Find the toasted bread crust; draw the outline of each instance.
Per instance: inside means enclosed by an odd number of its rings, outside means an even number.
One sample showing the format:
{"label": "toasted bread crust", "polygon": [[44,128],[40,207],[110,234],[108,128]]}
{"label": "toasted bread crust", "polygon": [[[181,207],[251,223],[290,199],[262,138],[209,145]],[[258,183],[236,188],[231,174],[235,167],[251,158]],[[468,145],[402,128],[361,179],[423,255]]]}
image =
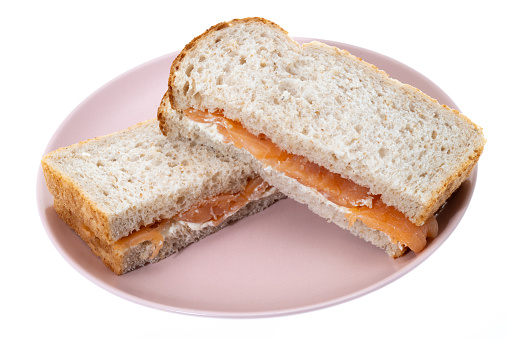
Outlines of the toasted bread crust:
{"label": "toasted bread crust", "polygon": [[157,117],[159,124],[160,129],[163,135],[168,136],[168,130],[167,121],[165,117],[166,111],[171,108],[169,90],[167,90],[161,100],[160,105],[157,112]]}
{"label": "toasted bread crust", "polygon": [[73,210],[80,214],[79,218],[83,220],[88,220],[89,227],[100,237],[109,241],[114,241],[110,232],[111,228],[103,225],[109,225],[110,221],[110,216],[101,208],[95,202],[75,181],[66,176],[55,168],[48,160],[51,156],[53,151],[43,158],[41,162],[46,183],[49,191],[53,196],[61,205],[65,205],[67,209]]}
{"label": "toasted bread crust", "polygon": [[484,145],[475,151],[474,154],[470,157],[468,161],[464,162],[460,168],[453,174],[449,177],[448,181],[444,182],[441,188],[437,191],[433,192],[433,196],[426,205],[423,210],[422,217],[417,219],[416,224],[422,224],[427,220],[426,215],[432,215],[438,211],[445,203],[450,196],[454,193],[469,176],[477,163],[484,149]]}

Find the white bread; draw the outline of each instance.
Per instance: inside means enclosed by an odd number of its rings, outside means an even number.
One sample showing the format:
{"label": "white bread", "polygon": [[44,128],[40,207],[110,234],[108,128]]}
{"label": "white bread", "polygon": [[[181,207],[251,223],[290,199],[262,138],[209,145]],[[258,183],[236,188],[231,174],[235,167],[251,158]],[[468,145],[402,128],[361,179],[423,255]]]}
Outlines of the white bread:
{"label": "white bread", "polygon": [[198,204],[205,199],[224,193],[235,193],[241,191],[249,179],[258,175],[247,164],[234,155],[223,154],[202,145],[179,140],[169,140],[161,134],[156,118],[119,132],[85,141],[53,151],[43,157],[42,165],[48,189],[54,197],[54,207],[61,218],[75,230],[108,267],[118,274],[123,274],[135,268],[164,258],[187,245],[221,229],[231,222],[261,210],[284,196],[275,190],[258,201],[253,201],[216,227],[212,226],[197,230],[183,226],[174,234],[165,236],[164,244],[158,255],[152,258],[153,247],[149,241],[121,248],[115,247],[115,242],[147,225],[151,225],[169,218]]}
{"label": "white bread", "polygon": [[[304,157],[369,189],[372,194],[380,194],[383,201],[404,213],[413,223],[420,225],[430,218],[469,175],[482,152],[485,142],[481,129],[460,113],[440,104],[417,89],[390,78],[386,73],[342,50],[316,42],[300,45],[291,39],[285,31],[275,24],[260,18],[248,18],[215,25],[189,43],[175,60],[172,66],[169,81],[168,100],[179,115],[189,107],[210,111],[223,110],[226,117],[239,122],[253,134],[263,133],[284,150]],[[162,130],[167,133],[173,128],[162,109],[158,115]]]}

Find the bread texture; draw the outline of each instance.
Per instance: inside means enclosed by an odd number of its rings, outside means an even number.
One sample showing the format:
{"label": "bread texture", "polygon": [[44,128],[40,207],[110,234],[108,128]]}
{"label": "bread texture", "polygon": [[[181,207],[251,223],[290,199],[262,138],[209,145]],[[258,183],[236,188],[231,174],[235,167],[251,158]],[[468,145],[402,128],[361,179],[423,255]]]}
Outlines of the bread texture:
{"label": "bread texture", "polygon": [[118,240],[129,235],[146,226],[155,224],[169,219],[178,213],[197,205],[205,199],[224,193],[236,193],[244,188],[249,179],[259,175],[235,154],[223,154],[204,145],[182,140],[169,140],[161,133],[156,118],[119,132],[95,138],[53,151],[43,157],[42,166],[47,186],[54,199],[54,207],[59,215],[115,273],[122,274],[151,262],[157,261],[245,216],[255,213],[285,196],[275,191],[257,201],[253,201],[229,217],[218,226],[196,230],[183,226],[174,234],[165,237],[163,248],[152,258],[153,245],[148,241],[121,248],[115,245]]}
{"label": "bread texture", "polygon": [[[274,23],[261,18],[247,18],[219,24],[212,27],[189,43],[173,62],[168,84],[167,105],[182,115],[182,111],[190,107],[210,111],[223,110],[226,117],[239,122],[252,134],[264,134],[284,150],[302,156],[369,189],[371,194],[380,194],[383,201],[401,211],[415,224],[421,225],[436,212],[468,176],[482,153],[486,141],[480,128],[459,112],[439,103],[419,90],[389,77],[386,73],[343,50],[317,42],[300,45],[288,36],[287,32]],[[162,132],[171,131],[170,120],[182,117],[166,117],[167,110],[160,108],[158,116]]]}

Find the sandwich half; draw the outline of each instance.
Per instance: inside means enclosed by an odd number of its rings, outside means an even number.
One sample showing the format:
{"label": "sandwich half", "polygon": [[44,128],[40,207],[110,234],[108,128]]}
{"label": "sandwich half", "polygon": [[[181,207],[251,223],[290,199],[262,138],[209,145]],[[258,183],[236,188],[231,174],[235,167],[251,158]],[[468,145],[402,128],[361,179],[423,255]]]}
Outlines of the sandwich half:
{"label": "sandwich half", "polygon": [[229,153],[235,152],[251,163],[264,179],[291,198],[306,205],[316,213],[383,249],[392,257],[400,257],[408,248],[418,253],[426,246],[427,238],[436,236],[438,228],[434,215],[451,195],[471,173],[483,150],[485,139],[480,128],[459,112],[439,103],[419,90],[389,77],[386,73],[343,50],[317,42],[300,45],[276,24],[262,18],[245,18],[215,25],[188,43],[172,64],[167,91],[160,105],[158,118],[162,132],[169,137],[186,137]]}
{"label": "sandwich half", "polygon": [[150,263],[154,263],[223,228],[232,222],[260,211],[285,196],[267,184],[247,163],[234,154],[224,153],[199,144],[180,140],[170,140],[161,134],[156,118],[119,132],[85,141],[53,151],[43,157],[42,166],[47,186],[54,199],[54,207],[59,216],[75,231],[99,258],[114,272],[120,275]]}

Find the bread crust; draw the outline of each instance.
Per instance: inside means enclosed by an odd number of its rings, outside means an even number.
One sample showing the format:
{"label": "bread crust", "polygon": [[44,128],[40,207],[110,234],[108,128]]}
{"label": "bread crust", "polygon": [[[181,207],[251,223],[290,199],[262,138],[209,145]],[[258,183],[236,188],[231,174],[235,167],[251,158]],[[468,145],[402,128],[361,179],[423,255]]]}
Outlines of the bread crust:
{"label": "bread crust", "polygon": [[60,205],[65,205],[68,210],[79,211],[79,218],[83,220],[88,220],[89,227],[100,237],[109,241],[114,241],[110,231],[112,229],[103,225],[110,225],[110,216],[93,201],[82,189],[79,185],[54,167],[48,160],[51,156],[53,152],[45,156],[42,161],[42,167],[47,187],[49,191],[53,196],[55,201],[59,201]]}
{"label": "bread crust", "polygon": [[444,182],[441,188],[433,193],[433,197],[428,202],[423,210],[422,216],[416,220],[416,224],[422,224],[427,220],[427,216],[436,213],[444,205],[447,200],[461,185],[470,175],[473,169],[477,163],[483,151],[484,145],[483,146],[475,150],[473,155],[461,165],[459,169],[449,177],[448,181]]}
{"label": "bread crust", "polygon": [[163,96],[157,111],[157,117],[159,124],[160,129],[163,135],[168,136],[168,130],[167,121],[165,115],[168,109],[171,109],[169,90],[167,90]]}

